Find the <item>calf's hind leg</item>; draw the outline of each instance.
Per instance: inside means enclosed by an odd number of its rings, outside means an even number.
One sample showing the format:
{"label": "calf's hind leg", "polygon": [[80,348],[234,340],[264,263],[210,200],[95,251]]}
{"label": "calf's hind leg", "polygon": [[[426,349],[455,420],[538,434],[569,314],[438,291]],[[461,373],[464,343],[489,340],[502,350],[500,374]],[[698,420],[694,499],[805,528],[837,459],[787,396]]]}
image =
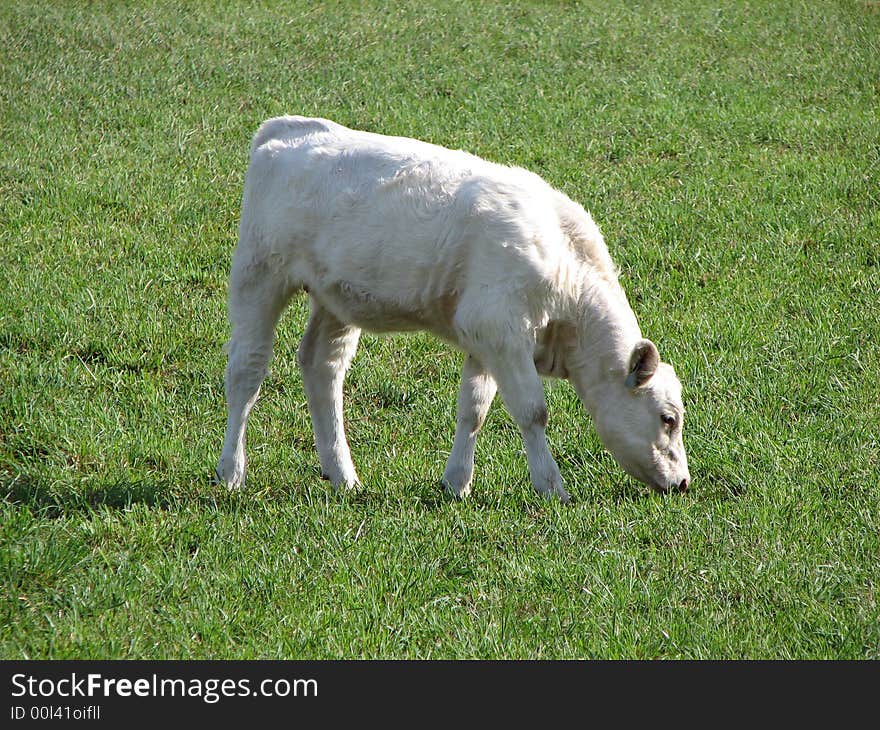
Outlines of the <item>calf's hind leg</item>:
{"label": "calf's hind leg", "polygon": [[292,288],[285,282],[274,278],[264,269],[259,276],[246,267],[234,265],[229,287],[228,314],[233,330],[227,347],[228,359],[225,377],[225,386],[228,416],[223,449],[216,470],[217,481],[230,489],[239,489],[244,485],[246,470],[246,428],[250,413],[258,397],[261,385],[268,371],[267,367],[272,354],[276,325],[293,292]]}
{"label": "calf's hind leg", "polygon": [[361,330],[354,326],[344,324],[312,298],[310,319],[297,353],[313,427],[316,446],[323,474],[336,487],[352,487],[359,482],[352,460],[344,430],[343,417],[343,384],[346,372],[355,354]]}

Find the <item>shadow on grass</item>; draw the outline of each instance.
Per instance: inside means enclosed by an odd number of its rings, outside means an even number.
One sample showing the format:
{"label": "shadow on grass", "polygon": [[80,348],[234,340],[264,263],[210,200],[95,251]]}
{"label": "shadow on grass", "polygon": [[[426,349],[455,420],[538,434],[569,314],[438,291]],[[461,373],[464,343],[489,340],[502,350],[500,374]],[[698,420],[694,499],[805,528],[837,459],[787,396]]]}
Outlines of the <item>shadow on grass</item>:
{"label": "shadow on grass", "polygon": [[215,486],[208,475],[190,480],[190,490],[181,491],[180,481],[160,480],[114,480],[77,490],[72,487],[59,486],[30,475],[19,475],[12,477],[0,474],[0,498],[8,504],[24,505],[46,518],[53,519],[80,513],[92,512],[102,508],[121,511],[139,505],[160,509],[168,509],[185,501],[192,503],[215,503],[226,500],[235,501],[238,495],[231,495]]}
{"label": "shadow on grass", "polygon": [[[8,504],[25,506],[42,517],[54,519],[106,509],[124,511],[136,505],[162,510],[190,506],[204,506],[224,510],[251,509],[255,504],[281,501],[308,506],[326,502],[353,506],[357,509],[378,509],[400,499],[400,491],[391,492],[375,485],[361,486],[345,491],[334,490],[327,481],[320,478],[320,472],[299,475],[299,479],[271,485],[261,484],[256,480],[241,491],[231,492],[214,482],[213,472],[176,475],[172,481],[157,474],[154,479],[125,479],[91,480],[80,488],[28,474],[11,475],[0,472],[0,500]],[[425,480],[408,483],[404,491],[407,500],[415,500],[423,511],[434,511],[453,501],[443,490],[442,485]]]}
{"label": "shadow on grass", "polygon": [[[327,492],[337,501],[352,505],[364,507],[371,506],[392,505],[401,501],[416,502],[422,510],[431,511],[437,510],[450,503],[457,501],[447,494],[439,481],[429,478],[422,480],[412,480],[399,487],[367,482],[350,490],[335,490],[325,481],[321,482],[326,486]],[[295,490],[290,490],[291,497],[296,495]]]}
{"label": "shadow on grass", "polygon": [[[247,488],[240,492],[230,492],[214,483],[211,473],[206,473],[170,480],[161,478],[133,480],[118,479],[90,485],[79,490],[31,475],[0,475],[0,498],[8,504],[25,506],[46,518],[53,519],[105,509],[123,511],[137,505],[164,510],[186,505],[238,510],[251,508],[255,502],[283,500],[305,505],[327,501],[350,505],[357,509],[381,509],[403,501],[417,504],[421,511],[434,512],[465,502],[478,509],[504,509],[500,504],[508,499],[494,492],[477,489],[463,500],[450,496],[439,481],[431,478],[412,480],[401,489],[387,490],[375,484],[361,486],[349,491],[337,492],[325,480],[304,478],[301,483]],[[607,490],[597,487],[579,488],[572,484],[572,502],[564,507],[575,509],[579,504],[593,501],[620,504],[641,502],[647,499],[693,499],[702,496],[694,490],[684,494],[659,495],[628,480],[622,480]],[[520,486],[511,497],[526,511],[542,510],[548,505],[528,485]],[[709,490],[713,498],[736,498],[739,494],[730,488]]]}

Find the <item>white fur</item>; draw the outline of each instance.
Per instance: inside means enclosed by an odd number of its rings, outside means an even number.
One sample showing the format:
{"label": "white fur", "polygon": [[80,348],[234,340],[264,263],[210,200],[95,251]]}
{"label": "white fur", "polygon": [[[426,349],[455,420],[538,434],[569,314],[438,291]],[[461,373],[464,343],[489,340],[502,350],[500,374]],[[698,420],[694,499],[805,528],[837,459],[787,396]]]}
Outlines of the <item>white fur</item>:
{"label": "white fur", "polygon": [[[601,438],[624,469],[657,489],[684,488],[690,479],[681,438],[681,387],[670,365],[654,365],[641,386],[627,385],[631,355],[642,337],[599,230],[587,211],[532,173],[412,139],[356,131],[327,120],[291,116],[267,120],[254,136],[243,198],[239,242],[233,257],[228,306],[232,329],[226,378],[228,417],[225,443],[217,469],[218,479],[232,489],[243,485],[246,470],[245,427],[270,360],[276,322],[293,293],[303,288],[311,295],[311,316],[298,353],[322,470],[334,485],[352,486],[358,480],[343,429],[342,392],[344,375],[354,355],[361,328],[373,331],[429,330],[467,353],[462,373],[455,438],[442,480],[453,495],[464,496],[471,488],[476,437],[498,388],[523,437],[533,486],[539,493],[569,499],[545,438],[547,415],[541,375],[568,378],[594,419]],[[672,429],[659,420],[663,413],[679,414]]]}

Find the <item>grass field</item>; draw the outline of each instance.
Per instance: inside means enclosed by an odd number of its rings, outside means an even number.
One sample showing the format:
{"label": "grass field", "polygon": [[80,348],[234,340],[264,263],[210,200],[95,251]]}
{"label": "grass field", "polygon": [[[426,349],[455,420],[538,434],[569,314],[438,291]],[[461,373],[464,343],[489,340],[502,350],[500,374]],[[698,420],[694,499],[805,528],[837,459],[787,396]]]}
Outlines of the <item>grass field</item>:
{"label": "grass field", "polygon": [[[44,2],[10,0],[0,10],[0,658],[880,658],[880,8],[876,2],[704,1],[509,3],[423,1],[406,3]],[[687,495],[656,496],[625,476],[605,451],[568,383],[547,383],[551,444],[573,497],[570,506],[546,503],[533,494],[517,429],[497,401],[478,445],[474,494],[460,504],[444,497],[438,483],[452,440],[460,355],[430,336],[364,337],[345,389],[349,437],[364,488],[339,497],[321,480],[294,352],[305,323],[307,301],[298,298],[282,321],[273,368],[249,427],[250,483],[242,495],[229,495],[209,483],[222,440],[226,284],[250,137],[263,119],[283,112],[325,116],[355,127],[425,139],[533,170],[594,212],[643,328],[684,382],[692,489]]]}

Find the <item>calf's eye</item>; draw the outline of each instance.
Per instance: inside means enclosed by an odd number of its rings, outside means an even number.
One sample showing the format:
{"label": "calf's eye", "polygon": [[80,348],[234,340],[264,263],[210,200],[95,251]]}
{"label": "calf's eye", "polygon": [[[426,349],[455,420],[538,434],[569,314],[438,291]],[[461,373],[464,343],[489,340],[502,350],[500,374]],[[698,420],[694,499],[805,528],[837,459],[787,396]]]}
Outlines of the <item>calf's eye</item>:
{"label": "calf's eye", "polygon": [[667,414],[662,414],[661,417],[663,424],[669,428],[672,428],[675,424],[676,421],[675,416]]}

